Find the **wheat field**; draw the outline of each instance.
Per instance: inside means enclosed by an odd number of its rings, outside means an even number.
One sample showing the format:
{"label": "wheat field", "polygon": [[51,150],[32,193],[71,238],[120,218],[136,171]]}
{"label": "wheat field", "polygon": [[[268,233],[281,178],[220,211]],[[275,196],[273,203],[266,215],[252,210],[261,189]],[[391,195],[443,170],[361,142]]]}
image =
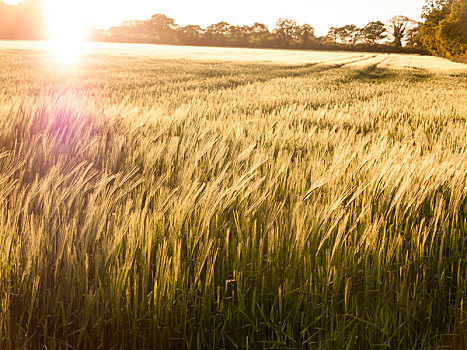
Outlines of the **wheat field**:
{"label": "wheat field", "polygon": [[461,349],[466,345],[467,249],[467,66],[429,57],[373,54],[227,49],[151,47],[100,45],[73,64],[61,65],[34,43],[0,43],[0,348],[11,349],[438,349]]}

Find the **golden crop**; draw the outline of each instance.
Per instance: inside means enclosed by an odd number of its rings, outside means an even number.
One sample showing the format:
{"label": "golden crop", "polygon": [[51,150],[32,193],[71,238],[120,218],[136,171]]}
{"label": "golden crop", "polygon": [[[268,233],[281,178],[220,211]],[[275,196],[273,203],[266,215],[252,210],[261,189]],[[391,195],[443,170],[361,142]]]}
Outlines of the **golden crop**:
{"label": "golden crop", "polygon": [[0,348],[155,348],[257,348],[368,349],[383,346],[393,349],[462,346],[467,288],[467,79],[462,65],[418,56],[407,64],[407,56],[338,53],[326,60],[331,53],[303,53],[305,60],[286,62],[287,51],[233,50],[223,57],[220,49],[191,48],[209,52],[200,59],[188,48],[179,48],[181,57],[168,53],[166,58],[111,45],[68,67],[53,62],[42,52],[2,47],[0,57]]}

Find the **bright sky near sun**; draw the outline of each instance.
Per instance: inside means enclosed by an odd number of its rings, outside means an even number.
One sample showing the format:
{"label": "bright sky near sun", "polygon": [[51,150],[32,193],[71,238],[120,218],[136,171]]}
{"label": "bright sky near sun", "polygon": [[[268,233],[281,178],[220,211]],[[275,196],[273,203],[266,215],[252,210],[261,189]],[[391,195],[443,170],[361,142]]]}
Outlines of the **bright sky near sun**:
{"label": "bright sky near sun", "polygon": [[[267,24],[271,30],[278,18],[287,18],[296,20],[300,24],[307,22],[314,27],[317,35],[325,35],[331,26],[342,26],[348,24],[363,26],[370,21],[378,20],[385,21],[395,15],[404,15],[415,19],[419,18],[425,0],[280,0],[240,0],[230,1],[208,0],[171,0],[165,1],[143,0],[46,0],[54,6],[59,6],[61,11],[65,11],[68,4],[72,16],[86,16],[85,21],[105,28],[130,19],[145,19],[156,13],[162,13],[174,19],[176,23],[181,25],[192,24],[198,24],[203,27],[224,20],[231,24],[252,24],[256,21]],[[18,3],[18,0],[7,0],[6,3]]]}

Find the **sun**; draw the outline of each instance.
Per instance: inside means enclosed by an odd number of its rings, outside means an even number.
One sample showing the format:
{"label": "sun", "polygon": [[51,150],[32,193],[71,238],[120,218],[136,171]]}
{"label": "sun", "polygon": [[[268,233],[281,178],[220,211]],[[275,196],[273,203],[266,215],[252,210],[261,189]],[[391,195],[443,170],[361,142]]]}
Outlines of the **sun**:
{"label": "sun", "polygon": [[50,43],[50,47],[53,54],[56,59],[65,63],[74,62],[79,56],[83,48],[83,42],[85,38],[87,23],[86,9],[82,2],[75,0],[44,0],[44,9]]}

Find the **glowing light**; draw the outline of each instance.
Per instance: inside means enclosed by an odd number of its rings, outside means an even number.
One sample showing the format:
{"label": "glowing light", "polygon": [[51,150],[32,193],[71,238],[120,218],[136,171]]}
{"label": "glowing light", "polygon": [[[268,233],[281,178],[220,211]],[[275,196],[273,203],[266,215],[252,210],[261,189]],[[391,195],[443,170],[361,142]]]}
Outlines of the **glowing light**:
{"label": "glowing light", "polygon": [[55,58],[60,61],[66,63],[70,63],[76,61],[82,52],[83,48],[83,42],[87,25],[85,8],[80,1],[72,0],[46,0],[44,6],[50,41],[50,49]]}

